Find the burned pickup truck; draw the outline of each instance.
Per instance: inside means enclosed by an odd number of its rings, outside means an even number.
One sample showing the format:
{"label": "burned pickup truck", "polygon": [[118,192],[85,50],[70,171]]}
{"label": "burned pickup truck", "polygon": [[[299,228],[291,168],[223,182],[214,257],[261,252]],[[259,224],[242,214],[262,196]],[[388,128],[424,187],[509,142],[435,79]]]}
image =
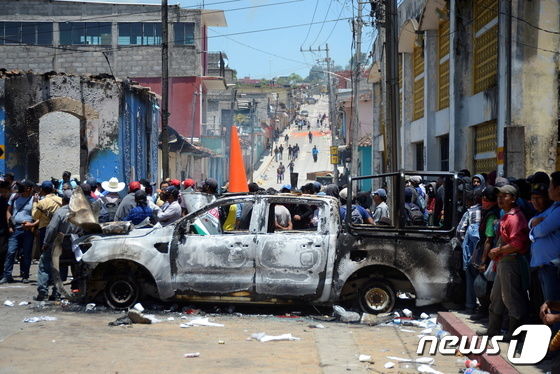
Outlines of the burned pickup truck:
{"label": "burned pickup truck", "polygon": [[[397,293],[412,294],[418,307],[444,301],[453,277],[450,269],[455,217],[450,214],[435,226],[406,226],[401,207],[406,178],[406,173],[393,173],[379,176],[354,178],[350,185],[361,185],[367,179],[390,186],[390,191],[398,191],[390,200],[394,214],[392,224],[382,226],[352,223],[350,219],[341,222],[339,200],[329,196],[287,194],[265,195],[234,195],[221,198],[191,213],[169,226],[134,229],[126,235],[92,235],[82,240],[79,245],[82,250],[81,264],[87,275],[87,299],[102,298],[113,308],[127,308],[146,296],[164,300],[237,303],[283,303],[329,305],[334,303],[353,304],[370,313],[384,312],[393,309]],[[275,222],[275,211],[280,205],[292,211],[303,206],[315,210],[316,224],[302,229],[279,230]],[[250,209],[249,220],[229,231],[224,230],[215,212],[229,212],[232,205],[243,210]],[[444,212],[453,212],[455,176],[449,172],[423,176],[438,182],[445,191]]]}

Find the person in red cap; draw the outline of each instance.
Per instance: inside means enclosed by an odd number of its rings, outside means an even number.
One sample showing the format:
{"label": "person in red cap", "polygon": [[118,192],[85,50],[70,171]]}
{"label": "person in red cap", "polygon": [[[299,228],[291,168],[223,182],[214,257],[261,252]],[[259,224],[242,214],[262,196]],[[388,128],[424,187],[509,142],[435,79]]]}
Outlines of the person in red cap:
{"label": "person in red cap", "polygon": [[177,179],[171,179],[169,183],[170,183],[170,186],[173,186],[177,188],[178,189],[180,188],[181,182]]}
{"label": "person in red cap", "polygon": [[183,184],[183,188],[185,192],[191,192],[195,191],[196,187],[196,182],[192,179],[186,179],[181,183]]}
{"label": "person in red cap", "polygon": [[119,205],[115,214],[115,221],[122,221],[126,217],[127,217],[131,210],[136,207],[135,196],[135,192],[141,189],[141,185],[139,181],[134,181],[129,183],[129,189],[128,193],[122,200]]}

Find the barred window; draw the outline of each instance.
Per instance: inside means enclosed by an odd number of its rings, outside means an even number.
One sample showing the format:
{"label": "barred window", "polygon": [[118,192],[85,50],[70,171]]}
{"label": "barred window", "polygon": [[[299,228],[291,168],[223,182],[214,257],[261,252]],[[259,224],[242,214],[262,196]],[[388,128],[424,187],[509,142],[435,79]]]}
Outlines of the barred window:
{"label": "barred window", "polygon": [[52,45],[53,39],[53,25],[49,22],[0,22],[0,45],[11,44],[42,45]]}
{"label": "barred window", "polygon": [[161,23],[137,23],[119,23],[118,26],[119,33],[118,38],[118,45],[161,45],[162,39],[162,34]]}
{"label": "barred window", "polygon": [[112,45],[112,40],[111,23],[107,22],[64,22],[59,23],[60,37],[60,45]]}

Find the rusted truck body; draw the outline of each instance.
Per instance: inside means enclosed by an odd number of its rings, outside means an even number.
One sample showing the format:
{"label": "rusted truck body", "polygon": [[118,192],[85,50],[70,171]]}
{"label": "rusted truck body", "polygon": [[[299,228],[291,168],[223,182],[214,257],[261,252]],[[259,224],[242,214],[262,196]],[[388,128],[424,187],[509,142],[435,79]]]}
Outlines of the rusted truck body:
{"label": "rusted truck body", "polygon": [[[328,305],[340,302],[351,303],[357,301],[363,310],[374,313],[391,310],[398,292],[413,294],[418,307],[443,301],[453,277],[450,267],[452,230],[428,228],[402,229],[398,223],[392,226],[352,225],[349,221],[341,222],[339,200],[329,196],[278,194],[274,195],[242,195],[222,197],[166,227],[136,229],[125,235],[93,235],[81,241],[80,246],[85,252],[81,260],[87,274],[87,297],[103,295],[108,304],[116,308],[129,307],[144,294],[163,300],[183,299],[191,301],[285,303]],[[292,210],[302,206],[314,210],[317,220],[311,228],[278,231],[274,224],[276,205],[282,205]],[[217,211],[228,212],[232,206],[242,209],[251,209],[250,222],[241,229],[226,232],[215,218]]]}

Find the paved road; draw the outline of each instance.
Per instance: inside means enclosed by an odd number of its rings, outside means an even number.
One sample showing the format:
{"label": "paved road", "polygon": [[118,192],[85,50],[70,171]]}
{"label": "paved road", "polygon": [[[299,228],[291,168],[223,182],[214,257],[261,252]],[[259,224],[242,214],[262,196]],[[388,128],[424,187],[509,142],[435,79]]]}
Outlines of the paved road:
{"label": "paved road", "polygon": [[[317,127],[316,122],[319,114],[327,113],[328,109],[328,102],[326,98],[320,98],[316,104],[310,105],[303,105],[301,108],[309,111],[309,119],[313,136],[312,144],[308,140],[308,129],[299,131],[295,125],[285,131],[280,138],[280,142],[274,146],[282,144],[284,148],[283,159],[277,163],[272,155],[265,157],[261,166],[255,173],[255,181],[261,186],[265,188],[272,187],[278,189],[284,184],[290,183],[289,176],[287,150],[289,144],[293,145],[298,144],[300,148],[300,154],[298,158],[295,162],[294,172],[299,174],[298,183],[299,188],[308,181],[307,176],[308,173],[320,171],[331,171],[333,168],[330,162],[329,148],[331,144],[331,133],[329,127],[328,121],[323,122],[323,127]],[[281,161],[286,168],[285,178],[283,183],[277,183],[276,176],[276,171]],[[318,161],[314,163],[311,151],[315,144],[319,151]],[[289,141],[285,142],[284,137],[287,133],[289,137]]]}
{"label": "paved road", "polygon": [[[412,374],[418,371],[410,364],[398,364],[392,369],[383,368],[389,357],[415,358],[419,329],[390,326],[379,327],[318,321],[309,317],[286,318],[286,311],[293,312],[299,309],[272,306],[265,308],[237,307],[243,314],[216,313],[209,315],[211,321],[224,324],[224,327],[202,327],[180,328],[182,314],[178,312],[156,312],[156,317],[164,321],[156,324],[109,327],[107,324],[123,314],[107,310],[91,313],[63,310],[60,305],[48,305],[40,311],[32,300],[36,286],[32,277],[32,284],[26,285],[16,283],[0,286],[0,373],[26,373],[38,371],[42,373],[273,373],[310,373],[314,374],[367,373]],[[274,335],[290,333],[301,340],[263,343],[248,339],[252,334],[261,332]],[[456,358],[437,355],[435,369],[444,373],[457,373]],[[57,320],[30,324],[22,322],[25,317],[46,316],[57,317]],[[358,362],[359,354],[371,355],[373,363]],[[199,358],[184,358],[184,353],[199,352]],[[15,307],[1,306],[7,299],[15,301]],[[31,306],[16,306],[20,301],[31,301]],[[310,328],[310,325],[321,323],[325,329]],[[36,266],[32,266],[32,274],[36,274]]]}

